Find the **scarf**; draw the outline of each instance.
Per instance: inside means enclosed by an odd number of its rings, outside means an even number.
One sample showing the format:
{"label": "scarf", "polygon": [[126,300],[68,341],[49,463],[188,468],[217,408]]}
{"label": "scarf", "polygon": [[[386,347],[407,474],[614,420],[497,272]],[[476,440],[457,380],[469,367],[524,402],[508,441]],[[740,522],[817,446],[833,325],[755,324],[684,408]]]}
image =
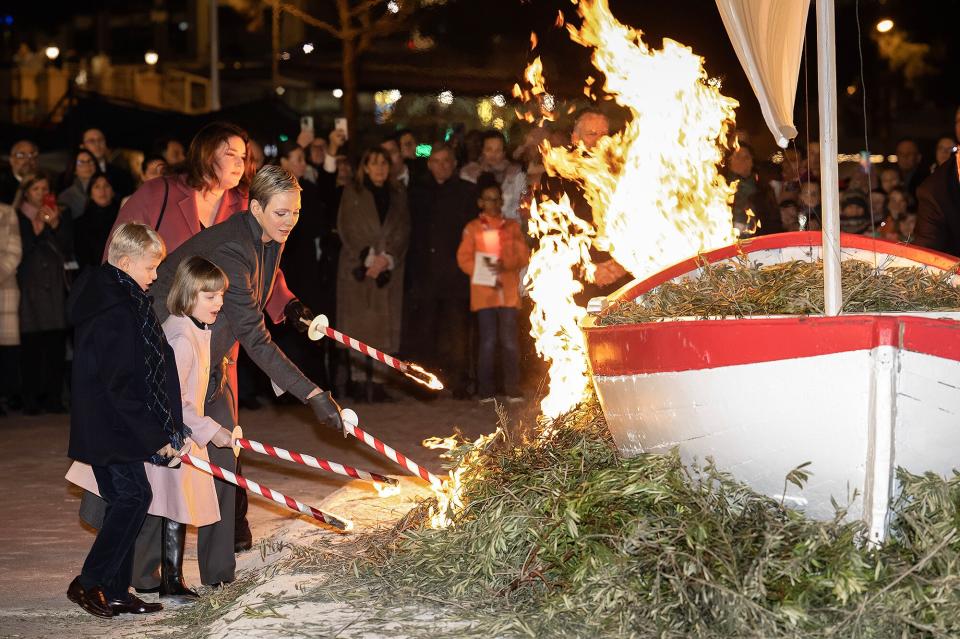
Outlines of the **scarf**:
{"label": "scarf", "polygon": [[390,188],[388,182],[378,187],[366,176],[364,176],[364,185],[373,195],[376,210],[381,224],[385,223],[386,218],[389,211],[390,203]]}
{"label": "scarf", "polygon": [[[170,444],[175,450],[183,449],[185,436],[190,436],[190,429],[184,424],[177,425],[174,421],[167,392],[167,385],[164,349],[165,337],[158,320],[152,309],[152,300],[129,275],[116,267],[110,266],[110,273],[127,293],[134,304],[145,356],[147,397],[148,408],[161,424]],[[169,459],[155,453],[150,457],[149,462],[158,465],[166,465]]]}

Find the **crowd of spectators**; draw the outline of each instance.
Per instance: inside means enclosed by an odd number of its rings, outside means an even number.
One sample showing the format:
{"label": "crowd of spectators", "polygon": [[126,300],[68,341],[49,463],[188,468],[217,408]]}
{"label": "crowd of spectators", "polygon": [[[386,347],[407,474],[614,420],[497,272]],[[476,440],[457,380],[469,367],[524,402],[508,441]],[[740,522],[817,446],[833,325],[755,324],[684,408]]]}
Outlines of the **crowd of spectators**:
{"label": "crowd of spectators", "polygon": [[[590,109],[578,115],[570,129],[534,127],[512,148],[501,131],[472,131],[432,145],[428,157],[419,157],[416,133],[402,129],[367,148],[351,148],[341,130],[322,137],[308,130],[280,145],[271,161],[293,172],[302,186],[300,219],[283,252],[281,266],[289,290],[312,311],[325,314],[336,328],[377,348],[417,362],[439,374],[455,398],[523,400],[521,367],[527,344],[520,282],[531,246],[523,231],[527,206],[538,190],[552,198],[566,191],[580,217],[592,215],[576,186],[545,175],[538,148],[541,143],[582,145],[586,152],[610,129],[605,115]],[[220,124],[215,136],[201,130],[191,142],[163,137],[131,165],[127,155],[112,152],[102,129],[88,128],[69,151],[69,162],[53,174],[40,171],[38,145],[21,139],[9,149],[9,166],[0,171],[0,414],[13,408],[27,414],[64,412],[69,404],[69,378],[65,375],[70,333],[65,302],[71,282],[80,270],[100,263],[111,231],[119,221],[134,219],[159,224],[194,224],[172,235],[184,238],[246,207],[245,185],[266,159],[263,146],[234,125]],[[821,228],[820,147],[794,144],[770,159],[757,157],[747,135],[740,134],[722,169],[728,180],[736,182],[732,221],[742,236]],[[891,150],[895,163],[852,162],[841,165],[841,230],[907,243],[915,239],[919,188],[955,152],[956,138],[944,135],[927,161],[916,141],[905,137]],[[398,379],[372,361],[324,340],[317,344],[282,322],[270,327],[274,338],[311,379],[357,401],[390,401],[387,383]],[[598,280],[590,295],[630,278],[605,252],[593,251]],[[258,390],[266,388],[240,360],[241,407],[256,408]],[[215,158],[223,174],[198,175],[196,157]]]}
{"label": "crowd of spectators", "polygon": [[[916,229],[921,196],[918,192],[922,183],[953,156],[960,133],[960,116],[953,136],[943,136],[936,141],[930,162],[924,156],[917,141],[911,138],[902,138],[882,156],[883,162],[877,163],[864,152],[859,162],[845,162],[839,165],[840,228],[842,232],[867,235],[892,241],[930,245],[929,241],[917,238]],[[819,230],[822,225],[822,207],[820,183],[820,152],[818,143],[812,141],[807,149],[797,142],[770,158],[757,158],[747,136],[742,137],[727,156],[724,169],[726,178],[737,183],[733,206],[734,224],[742,237],[798,230]]]}

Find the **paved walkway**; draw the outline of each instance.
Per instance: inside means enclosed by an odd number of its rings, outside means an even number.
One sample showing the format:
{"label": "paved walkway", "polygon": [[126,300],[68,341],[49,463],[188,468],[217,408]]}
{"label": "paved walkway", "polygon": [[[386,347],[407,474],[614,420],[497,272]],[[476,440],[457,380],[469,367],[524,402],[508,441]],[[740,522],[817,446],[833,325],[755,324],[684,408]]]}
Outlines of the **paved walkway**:
{"label": "paved walkway", "polygon": [[[65,589],[80,567],[95,534],[81,524],[77,515],[81,493],[62,478],[70,463],[66,456],[69,421],[68,416],[0,418],[0,474],[5,489],[0,494],[0,626],[0,637],[48,637],[116,635],[121,620],[99,621],[85,614],[65,598]],[[471,438],[492,431],[497,424],[493,406],[449,399],[426,401],[406,398],[394,403],[355,406],[363,427],[433,471],[442,471],[438,453],[419,446],[426,437],[450,435],[456,427]],[[246,437],[387,474],[400,474],[398,468],[356,440],[339,438],[317,426],[309,409],[302,406],[270,407],[255,411],[240,411]],[[337,476],[247,452],[243,452],[244,474],[267,486],[314,505],[346,482]],[[269,535],[296,515],[270,502],[251,495],[249,517],[255,540]],[[190,531],[185,568],[188,583],[199,583],[195,559],[195,534]],[[533,407],[522,405],[511,409],[512,417],[531,418]],[[135,632],[137,620],[123,616],[123,627]],[[254,559],[241,557],[241,565]]]}

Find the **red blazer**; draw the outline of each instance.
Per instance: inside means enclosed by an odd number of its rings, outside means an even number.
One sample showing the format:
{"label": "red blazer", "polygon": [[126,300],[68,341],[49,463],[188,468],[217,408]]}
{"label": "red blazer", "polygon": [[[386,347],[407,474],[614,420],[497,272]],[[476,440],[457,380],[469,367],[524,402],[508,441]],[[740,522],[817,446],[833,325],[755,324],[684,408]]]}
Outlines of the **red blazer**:
{"label": "red blazer", "polygon": [[[129,199],[121,209],[114,226],[131,221],[141,222],[155,229],[164,241],[169,255],[185,241],[200,232],[201,228],[196,208],[196,190],[187,185],[185,175],[171,177],[151,179],[142,185]],[[284,320],[283,310],[287,303],[296,297],[287,287],[282,271],[278,271],[266,309],[272,320],[278,324]],[[247,195],[235,187],[225,192],[215,220],[216,224],[247,208]],[[157,224],[164,198],[164,178],[170,184],[166,207],[159,229]]]}

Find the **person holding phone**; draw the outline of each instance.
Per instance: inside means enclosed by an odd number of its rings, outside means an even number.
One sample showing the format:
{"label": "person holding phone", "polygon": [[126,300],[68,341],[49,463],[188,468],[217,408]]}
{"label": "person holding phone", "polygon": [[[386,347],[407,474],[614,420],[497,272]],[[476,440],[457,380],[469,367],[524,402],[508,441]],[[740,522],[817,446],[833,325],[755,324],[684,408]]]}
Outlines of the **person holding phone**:
{"label": "person holding phone", "polygon": [[21,294],[19,313],[21,340],[21,377],[24,414],[36,415],[42,412],[64,413],[63,397],[66,349],[66,325],[65,306],[68,284],[65,268],[71,258],[73,238],[71,216],[62,214],[50,189],[50,180],[45,174],[37,173],[23,178],[14,202],[19,225],[22,250],[22,259],[17,271],[17,280]]}

